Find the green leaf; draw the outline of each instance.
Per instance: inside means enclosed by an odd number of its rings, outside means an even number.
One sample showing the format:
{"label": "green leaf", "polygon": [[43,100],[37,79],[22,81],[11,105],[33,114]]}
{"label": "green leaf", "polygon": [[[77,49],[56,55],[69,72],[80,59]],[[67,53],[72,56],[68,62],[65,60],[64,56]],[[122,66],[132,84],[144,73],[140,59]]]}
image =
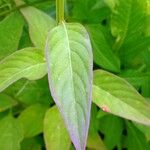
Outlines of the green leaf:
{"label": "green leaf", "polygon": [[127,42],[132,40],[134,41],[142,32],[144,28],[145,12],[144,8],[146,8],[146,1],[132,0],[125,0],[127,1],[122,0],[118,0],[118,1],[116,4],[115,10],[113,12],[111,20],[111,26],[112,34],[117,38],[114,47],[115,50],[118,51],[124,43],[128,43]]}
{"label": "green leaf", "polygon": [[44,137],[46,145],[46,149],[49,150],[68,150],[70,149],[71,141],[69,137],[69,135],[66,129],[65,125],[61,116],[57,108],[58,107],[53,107],[47,111],[44,119]]}
{"label": "green leaf", "polygon": [[145,136],[148,142],[149,140],[150,142],[150,126],[142,125],[143,124],[134,123],[134,124]]}
{"label": "green leaf", "polygon": [[43,129],[43,122],[45,113],[47,109],[48,108],[44,105],[38,104],[34,104],[36,105],[32,105],[28,107],[23,111],[21,113],[19,116],[18,120],[23,127],[24,133],[24,137],[32,137],[41,133],[42,133]]}
{"label": "green leaf", "polygon": [[125,67],[130,67],[132,63],[133,66],[136,65],[136,60],[135,62],[136,58],[140,55],[141,57],[142,52],[145,52],[150,46],[150,37],[146,37],[140,36],[139,38],[135,39],[133,40],[135,41],[131,41],[127,43],[122,46],[122,51],[120,53],[120,57]]}
{"label": "green leaf", "polygon": [[[30,7],[21,8],[20,10],[23,15],[25,18],[28,24],[29,28],[29,32],[31,40],[36,47],[41,49],[44,50],[46,42],[46,40],[48,33],[50,30],[51,29],[55,26],[55,22],[54,19],[53,19],[45,13],[33,7],[29,6]],[[15,1],[17,5],[24,4],[21,0],[13,0]]]}
{"label": "green leaf", "polygon": [[106,147],[104,143],[98,134],[99,133],[95,134],[89,134],[87,143],[87,147],[91,149],[89,150],[106,150]]}
{"label": "green leaf", "polygon": [[147,14],[145,25],[146,25],[145,27],[145,31],[144,29],[145,32],[145,35],[148,36],[150,36],[150,0],[146,0],[147,4],[146,14]]}
{"label": "green leaf", "polygon": [[95,150],[106,150],[105,144],[103,142],[98,133],[99,125],[99,119],[97,117],[97,109],[96,105],[93,104],[92,107],[91,114],[91,118],[89,132],[88,136],[87,147]]}
{"label": "green leaf", "polygon": [[130,84],[123,79],[105,71],[101,70],[98,70],[94,72],[94,76],[93,95],[93,102],[95,103],[101,108],[105,111],[109,112],[122,117],[141,123],[148,125],[150,125],[150,103],[143,98]]}
{"label": "green leaf", "polygon": [[29,33],[27,24],[26,23],[23,29],[22,36],[21,36],[18,49],[22,49],[26,47],[32,47],[33,45],[29,36]]}
{"label": "green leaf", "polygon": [[146,23],[145,30],[144,31],[146,36],[150,36],[150,12],[149,14],[146,18],[146,22],[145,25]]}
{"label": "green leaf", "polygon": [[18,46],[22,31],[24,22],[22,17],[18,13],[14,13],[12,14],[11,14],[4,19],[4,20],[0,22],[0,60],[6,56],[17,50]]}
{"label": "green leaf", "polygon": [[16,82],[4,91],[7,93],[22,103],[26,106],[32,105],[36,103],[39,103],[44,104],[49,106],[50,105],[54,104],[54,102],[52,98],[49,93],[48,81],[46,76],[43,78],[38,80],[32,81],[30,81],[26,79],[22,79]]}
{"label": "green leaf", "polygon": [[137,88],[140,88],[144,83],[149,81],[150,79],[150,72],[141,72],[138,70],[125,70],[127,71],[122,71],[122,74],[121,72],[120,77],[124,78],[125,79],[131,84]]}
{"label": "green leaf", "polygon": [[128,122],[127,125],[128,125],[127,132],[128,132],[127,137],[125,142],[126,142],[127,149],[130,150],[150,150],[150,146],[146,140],[146,139],[142,133],[143,132],[141,132],[136,128],[135,127],[133,124]]}
{"label": "green leaf", "polygon": [[0,62],[0,92],[2,91],[10,85],[18,80],[22,78],[26,78],[30,80],[34,80],[42,78],[46,73],[46,69],[44,57],[42,51],[39,50],[35,48],[27,48],[20,50],[12,54],[1,61]]}
{"label": "green leaf", "polygon": [[42,143],[40,138],[35,137],[33,138],[28,138],[24,139],[21,143],[21,150],[41,150],[42,148]]}
{"label": "green leaf", "polygon": [[150,58],[149,60],[150,52],[150,47],[149,45],[149,49],[148,49],[144,51],[143,51],[142,55],[139,55],[143,58],[141,58],[144,63],[144,65],[148,68],[146,68],[149,72],[150,70],[150,60],[149,62]]}
{"label": "green leaf", "polygon": [[92,68],[92,63],[93,63],[91,46],[88,34],[84,27],[81,25],[76,23],[72,23],[68,24],[63,22],[55,28],[50,32],[50,36],[47,42],[46,51],[48,70],[49,82],[52,95],[60,111],[64,118],[65,122],[70,134],[72,141],[75,145],[76,149],[81,150],[85,149],[90,117],[91,99],[92,73],[93,75]]}
{"label": "green leaf", "polygon": [[17,120],[12,117],[13,116],[8,115],[7,117],[3,118],[0,122],[0,149],[3,150],[20,150],[20,142],[22,141],[23,137],[23,131],[21,127],[21,126]]}
{"label": "green leaf", "polygon": [[116,145],[117,147],[120,146],[121,142],[123,127],[124,127],[123,124],[123,120],[118,117],[111,115],[105,115],[104,117],[100,118],[99,127],[100,131],[104,134],[104,142],[106,145],[108,149],[108,150],[112,150]]}
{"label": "green leaf", "polygon": [[0,94],[0,112],[1,112],[13,107],[13,106],[17,105],[17,103],[14,99],[9,96],[5,94]]}
{"label": "green leaf", "polygon": [[93,48],[94,62],[98,65],[103,68],[111,71],[118,72],[120,71],[120,63],[118,58],[114,55],[112,50],[111,47],[110,42],[109,44],[107,40],[106,39],[106,38],[101,30],[100,25],[91,25],[87,26],[91,39],[92,44]]}
{"label": "green leaf", "polygon": [[141,72],[138,70],[127,70],[123,72],[119,75],[124,78],[131,84],[139,90],[141,90],[141,94],[146,97],[148,97],[150,95],[149,90],[150,92],[150,72]]}
{"label": "green leaf", "polygon": [[115,8],[115,7],[117,3],[117,1],[115,0],[104,0],[104,1],[113,12]]}
{"label": "green leaf", "polygon": [[105,1],[94,0],[90,1],[92,0],[75,0],[73,4],[73,8],[71,14],[72,12],[72,18],[76,20],[76,21],[78,20],[79,22],[83,22],[87,24],[92,23],[99,23],[104,19],[110,15],[110,11],[109,9],[104,2]]}

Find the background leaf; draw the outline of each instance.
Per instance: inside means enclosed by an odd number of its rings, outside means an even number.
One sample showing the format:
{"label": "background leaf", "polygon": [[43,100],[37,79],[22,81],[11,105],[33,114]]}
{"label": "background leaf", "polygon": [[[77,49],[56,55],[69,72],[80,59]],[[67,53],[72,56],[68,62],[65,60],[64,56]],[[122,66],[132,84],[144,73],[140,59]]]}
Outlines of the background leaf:
{"label": "background leaf", "polygon": [[144,23],[143,23],[145,19],[144,8],[146,8],[146,1],[132,0],[123,1],[125,0],[120,0],[116,3],[115,10],[112,15],[111,23],[111,27],[112,33],[116,37],[116,42],[114,46],[114,49],[117,51],[121,48],[124,43],[128,43],[127,42],[132,40],[133,41],[138,38],[141,34],[144,28]]}
{"label": "background leaf", "polygon": [[42,133],[43,129],[43,122],[45,113],[47,109],[47,107],[43,105],[39,104],[34,104],[36,105],[33,105],[29,107],[28,107],[23,111],[21,113],[18,118],[18,120],[23,127],[24,133],[24,137],[32,137],[41,133]]}
{"label": "background leaf", "polygon": [[19,13],[13,13],[11,14],[4,19],[4,20],[0,22],[0,60],[6,56],[17,50],[19,43],[19,41],[21,36],[24,23],[23,19]]}
{"label": "background leaf", "polygon": [[57,108],[58,107],[53,107],[47,111],[44,119],[44,137],[46,145],[46,149],[49,150],[68,150],[70,149],[71,141],[68,133],[66,129],[65,125],[61,116]]}
{"label": "background leaf", "polygon": [[[48,34],[48,33],[55,25],[55,21],[49,16],[45,13],[41,11],[36,8],[29,6],[30,7],[21,8],[20,10],[23,15],[25,18],[28,24],[29,28],[29,32],[31,40],[36,47],[41,49],[44,50],[46,42],[46,38]],[[24,4],[24,2],[20,0],[13,0],[15,1],[17,5]]]}
{"label": "background leaf", "polygon": [[12,108],[12,107],[17,105],[17,102],[9,96],[5,94],[1,93],[3,94],[0,94],[0,112],[4,111],[10,108]]}
{"label": "background leaf", "polygon": [[150,142],[150,126],[143,125],[138,123],[134,123],[134,124],[145,136],[148,142],[149,140]]}
{"label": "background leaf", "polygon": [[83,22],[81,23],[85,24],[98,23],[102,21],[104,19],[110,15],[110,11],[108,7],[106,5],[103,0],[99,1],[99,0],[78,0],[74,1],[73,5],[73,9],[71,10],[72,18],[70,18],[79,22]]}
{"label": "background leaf", "polygon": [[99,119],[97,117],[97,109],[96,105],[93,104],[92,107],[91,114],[91,118],[89,131],[87,145],[88,148],[96,150],[106,150],[106,147],[104,143],[98,133],[99,127]]}
{"label": "background leaf", "polygon": [[30,138],[24,139],[21,143],[21,150],[41,150],[42,149],[42,145],[41,138],[35,137],[34,138]]}
{"label": "background leaf", "polygon": [[131,84],[138,90],[141,91],[141,94],[146,97],[149,97],[150,95],[150,85],[149,87],[150,83],[150,72],[146,71],[134,70],[127,70],[123,72],[119,75],[125,79]]}
{"label": "background leaf", "polygon": [[53,105],[54,102],[50,94],[49,95],[48,81],[46,76],[43,78],[38,80],[32,81],[30,81],[26,79],[22,79],[18,81],[12,85],[7,89],[4,92],[13,97],[23,104],[25,106],[29,106],[34,104],[39,103],[46,105]]}
{"label": "background leaf", "polygon": [[104,135],[104,142],[108,150],[111,150],[115,148],[116,146],[119,150],[119,148],[121,144],[122,133],[124,126],[122,119],[118,117],[112,115],[108,115],[108,114],[100,118],[99,125],[99,129]]}
{"label": "background leaf", "polygon": [[126,143],[128,150],[141,150],[145,149],[143,150],[148,150],[150,149],[149,145],[146,141],[144,135],[136,128],[130,123],[127,123],[128,127],[128,138],[126,139]]}
{"label": "background leaf", "polygon": [[35,80],[40,78],[44,76],[46,73],[46,68],[43,53],[35,48],[27,48],[16,52],[2,60],[1,62],[0,60],[0,92],[2,91],[10,85],[18,80],[22,78],[26,78],[31,80]]}
{"label": "background leaf", "polygon": [[118,58],[114,55],[112,50],[111,47],[110,43],[108,43],[108,41],[104,35],[104,34],[101,30],[101,29],[100,25],[90,25],[88,26],[87,26],[91,39],[93,49],[94,61],[96,64],[103,68],[111,71],[118,72],[120,71],[120,63]]}
{"label": "background leaf", "polygon": [[98,70],[94,72],[94,76],[93,95],[93,102],[95,103],[101,108],[105,111],[109,112],[122,117],[145,124],[150,125],[150,103],[145,100],[133,87],[124,80],[112,74],[102,70]]}
{"label": "background leaf", "polygon": [[20,142],[22,141],[23,137],[23,131],[21,126],[17,120],[12,117],[12,116],[9,115],[7,116],[1,120],[0,121],[0,148],[2,150],[20,150]]}

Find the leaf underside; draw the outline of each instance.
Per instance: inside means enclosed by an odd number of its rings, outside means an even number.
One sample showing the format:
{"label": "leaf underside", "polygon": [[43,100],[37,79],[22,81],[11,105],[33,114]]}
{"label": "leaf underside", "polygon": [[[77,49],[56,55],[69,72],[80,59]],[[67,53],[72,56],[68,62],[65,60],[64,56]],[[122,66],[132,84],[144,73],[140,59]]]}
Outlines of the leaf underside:
{"label": "leaf underside", "polygon": [[91,46],[88,34],[84,27],[82,25],[74,23],[75,24],[69,23],[65,23],[63,22],[55,28],[50,32],[50,38],[48,38],[47,43],[46,54],[48,66],[48,74],[50,87],[52,95],[64,119],[71,138],[77,150],[81,150],[85,149],[89,125],[90,116],[91,100],[92,72],[93,64],[92,66],[93,60]]}

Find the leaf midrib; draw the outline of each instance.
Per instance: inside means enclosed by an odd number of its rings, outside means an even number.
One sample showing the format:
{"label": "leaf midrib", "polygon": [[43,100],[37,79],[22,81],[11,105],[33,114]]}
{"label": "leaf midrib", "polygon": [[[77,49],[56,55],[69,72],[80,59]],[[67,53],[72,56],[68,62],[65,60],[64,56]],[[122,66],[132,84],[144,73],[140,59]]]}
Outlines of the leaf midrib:
{"label": "leaf midrib", "polygon": [[[79,122],[77,118],[77,110],[76,112],[77,109],[76,102],[77,103],[75,96],[74,82],[73,77],[73,71],[71,57],[71,52],[69,40],[68,34],[66,26],[64,22],[62,22],[62,24],[64,28],[65,33],[67,40],[67,47],[69,48],[67,48],[69,56],[69,62],[70,72],[72,85],[73,92],[72,90],[73,94],[74,98],[73,97],[75,104],[74,102],[75,106],[74,106],[76,109],[75,109],[77,124],[78,132],[77,136],[78,134],[78,139],[81,139],[79,137],[79,129],[80,125],[79,127]],[[81,142],[80,140],[78,141]],[[80,144],[81,146],[81,143]]]}

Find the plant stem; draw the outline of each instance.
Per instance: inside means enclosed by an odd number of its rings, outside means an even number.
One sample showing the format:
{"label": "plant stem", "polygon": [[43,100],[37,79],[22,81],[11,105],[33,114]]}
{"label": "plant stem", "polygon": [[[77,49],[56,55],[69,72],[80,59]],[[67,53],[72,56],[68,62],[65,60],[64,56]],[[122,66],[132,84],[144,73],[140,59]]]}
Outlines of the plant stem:
{"label": "plant stem", "polygon": [[56,0],[56,18],[57,24],[63,21],[64,21],[64,0]]}

